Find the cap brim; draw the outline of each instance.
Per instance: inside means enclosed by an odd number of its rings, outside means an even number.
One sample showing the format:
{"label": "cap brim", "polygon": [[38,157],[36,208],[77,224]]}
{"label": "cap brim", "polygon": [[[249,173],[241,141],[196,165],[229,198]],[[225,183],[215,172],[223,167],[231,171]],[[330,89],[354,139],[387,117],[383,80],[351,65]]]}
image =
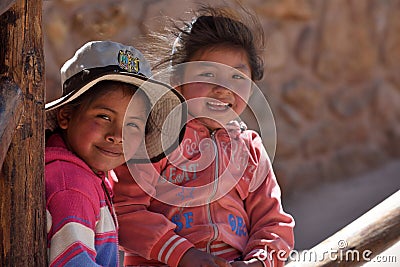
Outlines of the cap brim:
{"label": "cap brim", "polygon": [[125,83],[134,85],[138,87],[141,87],[143,83],[148,82],[154,87],[159,88],[164,91],[166,88],[170,89],[170,87],[162,83],[152,80],[140,75],[126,72],[113,72],[108,74],[104,74],[99,77],[94,76],[93,79],[86,80],[82,85],[75,85],[75,89],[71,91],[65,95],[57,99],[45,104],[45,109],[50,110],[55,109],[67,103],[72,101],[77,98],[100,81],[106,81],[106,80],[123,82]]}

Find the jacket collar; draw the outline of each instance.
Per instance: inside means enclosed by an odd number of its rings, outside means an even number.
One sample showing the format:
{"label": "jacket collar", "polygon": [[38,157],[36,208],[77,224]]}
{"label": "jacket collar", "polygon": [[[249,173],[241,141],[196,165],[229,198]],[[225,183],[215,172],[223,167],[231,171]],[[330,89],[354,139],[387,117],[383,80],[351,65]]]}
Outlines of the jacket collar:
{"label": "jacket collar", "polygon": [[[239,120],[232,120],[226,124],[224,128],[220,128],[213,131],[218,132],[222,131],[224,132],[228,132],[229,135],[235,138],[238,138],[240,134],[247,130],[247,126],[243,121]],[[195,130],[200,131],[206,131],[211,132],[206,126],[197,119],[189,115],[188,118],[187,127],[192,128]]]}

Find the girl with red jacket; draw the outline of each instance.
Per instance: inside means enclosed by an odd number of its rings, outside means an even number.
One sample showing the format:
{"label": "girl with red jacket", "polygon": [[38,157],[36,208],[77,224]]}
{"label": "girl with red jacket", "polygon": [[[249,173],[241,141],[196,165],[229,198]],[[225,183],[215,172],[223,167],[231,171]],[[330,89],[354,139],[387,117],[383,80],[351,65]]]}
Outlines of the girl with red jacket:
{"label": "girl with red jacket", "polygon": [[[262,37],[262,32],[250,30],[244,21],[225,9],[205,7],[199,10],[197,18],[180,30],[171,57],[174,87],[187,99],[189,118],[182,144],[170,156],[154,164],[124,165],[115,170],[120,182],[115,185],[115,206],[120,227],[119,232],[120,244],[125,252],[124,266],[260,266],[282,266],[294,244],[293,231],[294,219],[284,212],[281,205],[280,190],[269,159],[260,137],[256,132],[248,130],[237,118],[243,112],[252,93],[253,82],[263,77],[263,64],[256,46],[257,38]],[[250,13],[246,13],[252,22],[257,22]]]}

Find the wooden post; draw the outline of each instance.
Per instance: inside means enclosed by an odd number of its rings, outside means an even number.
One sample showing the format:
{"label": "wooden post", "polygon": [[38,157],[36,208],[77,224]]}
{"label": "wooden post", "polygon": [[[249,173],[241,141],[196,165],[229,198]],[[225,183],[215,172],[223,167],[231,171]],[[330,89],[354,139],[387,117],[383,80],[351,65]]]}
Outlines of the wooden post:
{"label": "wooden post", "polygon": [[391,196],[335,234],[308,251],[298,255],[302,262],[295,261],[288,264],[284,267],[304,267],[308,266],[312,267],[343,266],[360,266],[385,250],[395,243],[400,240],[400,190]]}
{"label": "wooden post", "polygon": [[15,129],[16,129],[20,119],[22,112],[23,103],[22,102],[22,93],[19,87],[15,84],[4,77],[0,77],[0,136],[1,140],[0,145],[0,165],[1,167],[5,158],[10,144],[11,144]]}
{"label": "wooden post", "polygon": [[[12,119],[16,120],[18,124],[14,131],[8,150],[1,168],[0,177],[0,266],[47,266],[46,245],[46,218],[44,192],[44,104],[45,81],[42,24],[42,0],[28,0],[2,1],[1,9],[11,7],[0,15],[0,76],[6,77],[8,84],[3,81],[2,90],[12,90],[17,85],[22,90],[23,102],[20,108],[4,121],[0,121],[1,124],[13,125]],[[13,99],[18,103],[18,97],[8,97],[9,101]],[[13,94],[9,91],[3,95]]]}

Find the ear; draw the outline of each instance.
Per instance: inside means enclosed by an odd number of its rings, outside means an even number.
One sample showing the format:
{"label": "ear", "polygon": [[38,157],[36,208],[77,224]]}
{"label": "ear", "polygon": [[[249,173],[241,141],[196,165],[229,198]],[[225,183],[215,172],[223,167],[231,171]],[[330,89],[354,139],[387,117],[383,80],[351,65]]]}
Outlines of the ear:
{"label": "ear", "polygon": [[60,107],[57,113],[57,118],[58,124],[60,128],[66,130],[68,127],[72,117],[73,113],[74,110],[73,110],[72,106],[68,105],[63,105],[65,106]]}

